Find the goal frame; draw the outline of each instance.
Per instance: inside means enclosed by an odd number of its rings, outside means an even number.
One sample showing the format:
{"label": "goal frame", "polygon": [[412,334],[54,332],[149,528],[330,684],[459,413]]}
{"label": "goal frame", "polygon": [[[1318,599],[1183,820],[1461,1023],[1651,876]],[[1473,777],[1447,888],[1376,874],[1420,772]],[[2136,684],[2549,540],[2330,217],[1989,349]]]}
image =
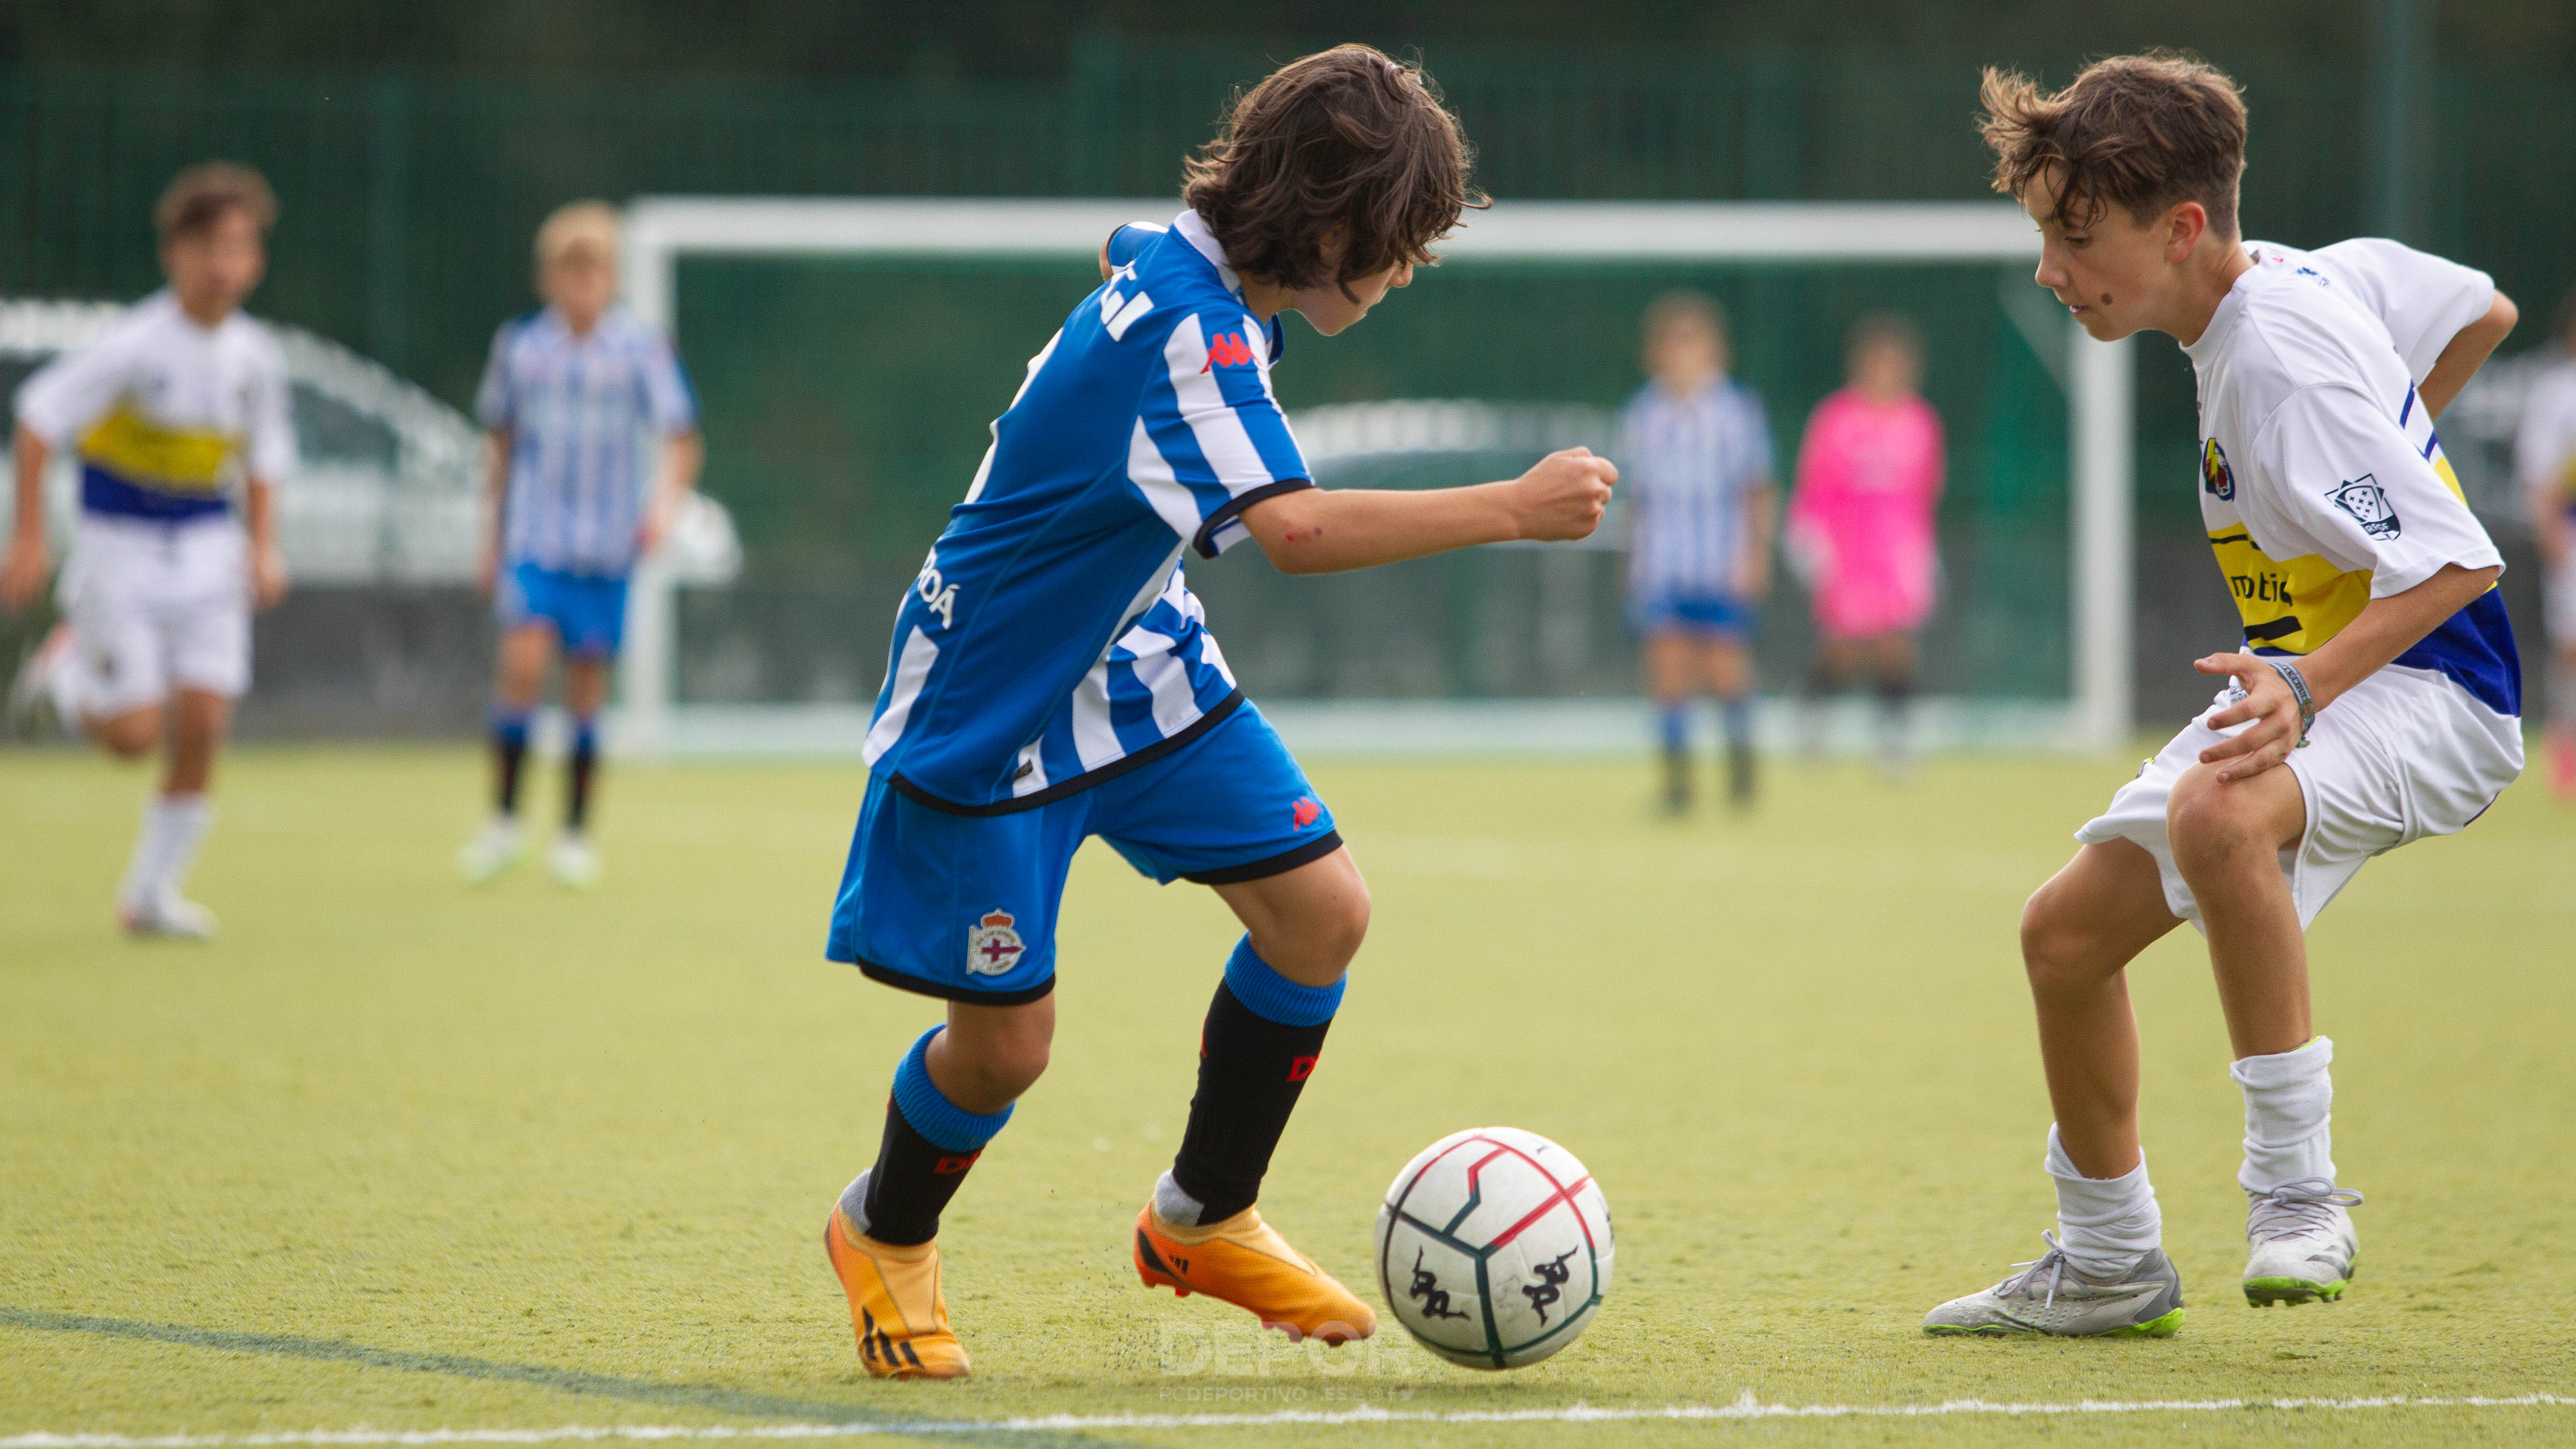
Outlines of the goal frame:
{"label": "goal frame", "polygon": [[[2036,260],[2039,236],[2018,205],[1998,202],[1503,202],[1476,214],[1440,248],[1445,267],[1500,262],[2006,263]],[[1170,198],[1091,199],[793,198],[644,196],[626,208],[621,261],[623,300],[634,313],[677,337],[676,278],[682,258],[708,256],[1090,257],[1122,222],[1168,217],[1178,204]],[[2134,361],[2132,341],[2096,342],[2069,317],[2065,385],[2070,433],[2071,703],[2061,737],[2072,748],[2109,748],[2125,742],[2132,728]],[[619,726],[620,750],[651,757],[668,749],[676,706],[677,582],[666,563],[647,557],[637,570],[630,598]]]}

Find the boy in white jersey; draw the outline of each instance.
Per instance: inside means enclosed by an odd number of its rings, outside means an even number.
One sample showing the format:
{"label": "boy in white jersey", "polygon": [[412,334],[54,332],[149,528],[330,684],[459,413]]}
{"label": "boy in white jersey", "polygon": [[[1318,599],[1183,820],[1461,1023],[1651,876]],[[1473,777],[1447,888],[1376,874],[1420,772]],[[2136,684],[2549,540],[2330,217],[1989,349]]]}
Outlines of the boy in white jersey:
{"label": "boy in white jersey", "polygon": [[2571,290],[2558,308],[2556,332],[2564,354],[2534,380],[2526,395],[2515,442],[2515,469],[2526,496],[2544,568],[2545,625],[2551,648],[2547,714],[2553,788],[2562,799],[2576,799],[2576,290]]}
{"label": "boy in white jersey", "polygon": [[70,448],[81,464],[81,519],[56,595],[66,619],[32,658],[18,688],[22,698],[45,695],[64,724],[83,729],[115,755],[138,759],[167,739],[167,763],[116,900],[121,921],[135,935],[211,936],[213,915],[181,892],[212,815],[206,789],[233,703],[249,686],[251,610],[281,598],[287,579],[274,537],[272,485],[297,463],[286,366],[272,337],[238,309],[265,273],[264,235],[275,219],[274,195],[254,170],[211,162],[181,173],[154,210],[168,287],[128,309],[95,343],[57,359],[24,382],[16,398],[16,527],[0,577],[0,604],[16,611],[33,601],[48,571],[42,483],[50,458]]}
{"label": "boy in white jersey", "polygon": [[2055,1120],[2045,1156],[2060,1211],[2046,1254],[1990,1289],[1939,1306],[1924,1321],[1931,1333],[2169,1336],[2183,1320],[2179,1275],[2160,1247],[2160,1213],[2138,1141],[2139,1051],[2124,966],[2184,919],[2206,934],[2247,1115],[2239,1184],[2248,1197],[2246,1299],[2257,1306],[2342,1296],[2358,1249],[2328,1143],[2330,1041],[2312,1030],[2303,929],[2372,854],[2467,826],[2520,772],[2519,666],[2495,583],[2501,559],[2461,497],[2431,423],[2511,327],[2515,311],[2483,275],[2385,241],[2351,241],[2311,254],[2239,239],[2235,222],[2246,113],[2232,81],[2196,60],[2157,53],[2098,62],[2053,96],[2019,76],[1987,72],[1984,132],[1999,156],[1995,186],[2020,200],[2044,236],[2038,277],[2096,339],[2160,330],[2181,342],[2199,378],[2203,522],[2243,618],[2245,649],[2195,661],[2228,688],[2079,833],[2080,851],[2026,906],[2021,934]]}

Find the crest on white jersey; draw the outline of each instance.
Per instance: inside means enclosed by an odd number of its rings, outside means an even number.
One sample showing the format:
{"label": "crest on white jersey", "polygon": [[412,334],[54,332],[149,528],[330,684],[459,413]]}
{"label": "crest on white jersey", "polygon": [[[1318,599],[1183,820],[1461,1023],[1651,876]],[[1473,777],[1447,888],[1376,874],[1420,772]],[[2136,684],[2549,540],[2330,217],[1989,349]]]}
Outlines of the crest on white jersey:
{"label": "crest on white jersey", "polygon": [[2400,536],[2401,524],[2383,489],[2375,483],[2375,475],[2365,474],[2361,478],[2343,483],[2328,495],[2335,503],[2360,523],[2365,532],[2374,538],[2387,539]]}

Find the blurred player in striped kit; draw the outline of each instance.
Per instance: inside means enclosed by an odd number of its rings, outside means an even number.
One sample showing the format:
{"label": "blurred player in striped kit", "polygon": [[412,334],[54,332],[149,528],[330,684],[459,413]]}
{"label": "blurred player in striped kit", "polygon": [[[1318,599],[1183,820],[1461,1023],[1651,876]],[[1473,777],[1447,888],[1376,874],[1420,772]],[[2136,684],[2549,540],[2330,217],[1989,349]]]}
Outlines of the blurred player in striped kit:
{"label": "blurred player in striped kit", "polygon": [[[471,883],[488,882],[524,853],[517,805],[531,722],[550,664],[561,654],[570,737],[566,817],[548,862],[558,879],[579,889],[595,883],[599,866],[587,836],[587,814],[598,758],[597,719],[622,637],[629,574],[668,532],[703,460],[693,396],[670,340],[650,324],[614,305],[619,222],[612,207],[581,201],[556,210],[536,235],[537,282],[546,306],[499,329],[476,407],[488,431],[490,525],[480,569],[502,633],[491,728],[495,814],[460,854],[460,869]],[[644,449],[651,440],[656,476],[647,488]]]}
{"label": "blurred player in striped kit", "polygon": [[256,171],[219,161],[190,168],[174,180],[153,211],[167,287],[126,310],[91,344],[61,356],[24,382],[16,398],[16,528],[0,578],[0,604],[14,611],[31,604],[48,574],[43,478],[51,458],[68,449],[80,463],[80,516],[56,595],[65,618],[22,669],[10,700],[15,714],[46,703],[65,727],[82,730],[117,757],[137,759],[165,747],[167,761],[116,898],[120,922],[134,935],[204,938],[214,934],[214,914],[182,893],[213,816],[208,786],[234,703],[250,684],[250,613],[283,597],[287,577],[275,540],[272,486],[298,463],[286,366],[273,337],[239,308],[265,275],[265,235],[277,216],[274,194]]}
{"label": "blurred player in striped kit", "polygon": [[1691,803],[1688,704],[1702,686],[1717,697],[1726,741],[1730,798],[1739,807],[1751,804],[1755,788],[1750,644],[1767,589],[1776,500],[1772,446],[1761,404],[1752,391],[1728,377],[1730,358],[1724,315],[1712,298],[1678,290],[1655,300],[1644,319],[1644,367],[1651,377],[1622,410],[1618,455],[1630,486],[1627,580],[1629,622],[1643,639],[1642,672],[1658,706],[1667,810],[1679,814]]}
{"label": "blurred player in striped kit", "polygon": [[1933,517],[1944,479],[1943,433],[1938,417],[1917,391],[1923,368],[1921,336],[1908,320],[1880,313],[1854,324],[1846,353],[1848,384],[1819,403],[1805,426],[1786,530],[1788,554],[1810,592],[1821,646],[1806,688],[1806,731],[1811,747],[1821,744],[1824,702],[1861,666],[1873,671],[1882,705],[1881,756],[1891,777],[1905,769],[1907,710],[1914,683],[1914,635],[1934,607],[1939,576]]}
{"label": "blurred player in striped kit", "polygon": [[2530,503],[2530,515],[2543,558],[2547,632],[2551,645],[2547,714],[2553,788],[2562,799],[2576,799],[2576,290],[2571,290],[2558,309],[2556,334],[2566,355],[2535,379],[2526,399],[2515,447],[2516,470]]}

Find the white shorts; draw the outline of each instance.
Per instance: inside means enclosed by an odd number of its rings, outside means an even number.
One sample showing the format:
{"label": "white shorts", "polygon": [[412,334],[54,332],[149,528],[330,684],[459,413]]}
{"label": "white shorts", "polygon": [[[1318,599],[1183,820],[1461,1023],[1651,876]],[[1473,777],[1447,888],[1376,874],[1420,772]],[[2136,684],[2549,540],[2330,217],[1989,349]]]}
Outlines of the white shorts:
{"label": "white shorts", "polygon": [[245,533],[234,519],[224,515],[172,524],[90,515],[79,520],[69,560],[58,585],[58,600],[76,635],[83,676],[79,691],[80,709],[93,718],[107,718],[164,701],[174,688],[198,689],[237,699],[250,683],[250,602]]}
{"label": "white shorts", "polygon": [[2550,642],[2562,648],[2576,646],[2576,549],[2572,549],[2560,566],[2543,579],[2545,629]]}
{"label": "white shorts", "polygon": [[[2298,845],[2279,854],[2304,930],[2370,857],[2425,836],[2456,834],[2483,812],[2522,769],[2523,747],[2519,721],[2490,711],[2451,680],[2435,672],[2389,666],[2351,689],[2315,718],[2307,746],[2292,751],[2289,764],[2306,800],[2307,828]],[[2214,732],[2205,723],[2210,714],[2242,697],[2233,683],[2115,794],[2106,811],[2075,834],[2086,845],[2126,838],[2147,849],[2156,861],[2167,906],[2176,917],[2199,923],[2198,904],[2175,865],[2166,827],[2171,787],[2205,749],[2251,724]]]}

